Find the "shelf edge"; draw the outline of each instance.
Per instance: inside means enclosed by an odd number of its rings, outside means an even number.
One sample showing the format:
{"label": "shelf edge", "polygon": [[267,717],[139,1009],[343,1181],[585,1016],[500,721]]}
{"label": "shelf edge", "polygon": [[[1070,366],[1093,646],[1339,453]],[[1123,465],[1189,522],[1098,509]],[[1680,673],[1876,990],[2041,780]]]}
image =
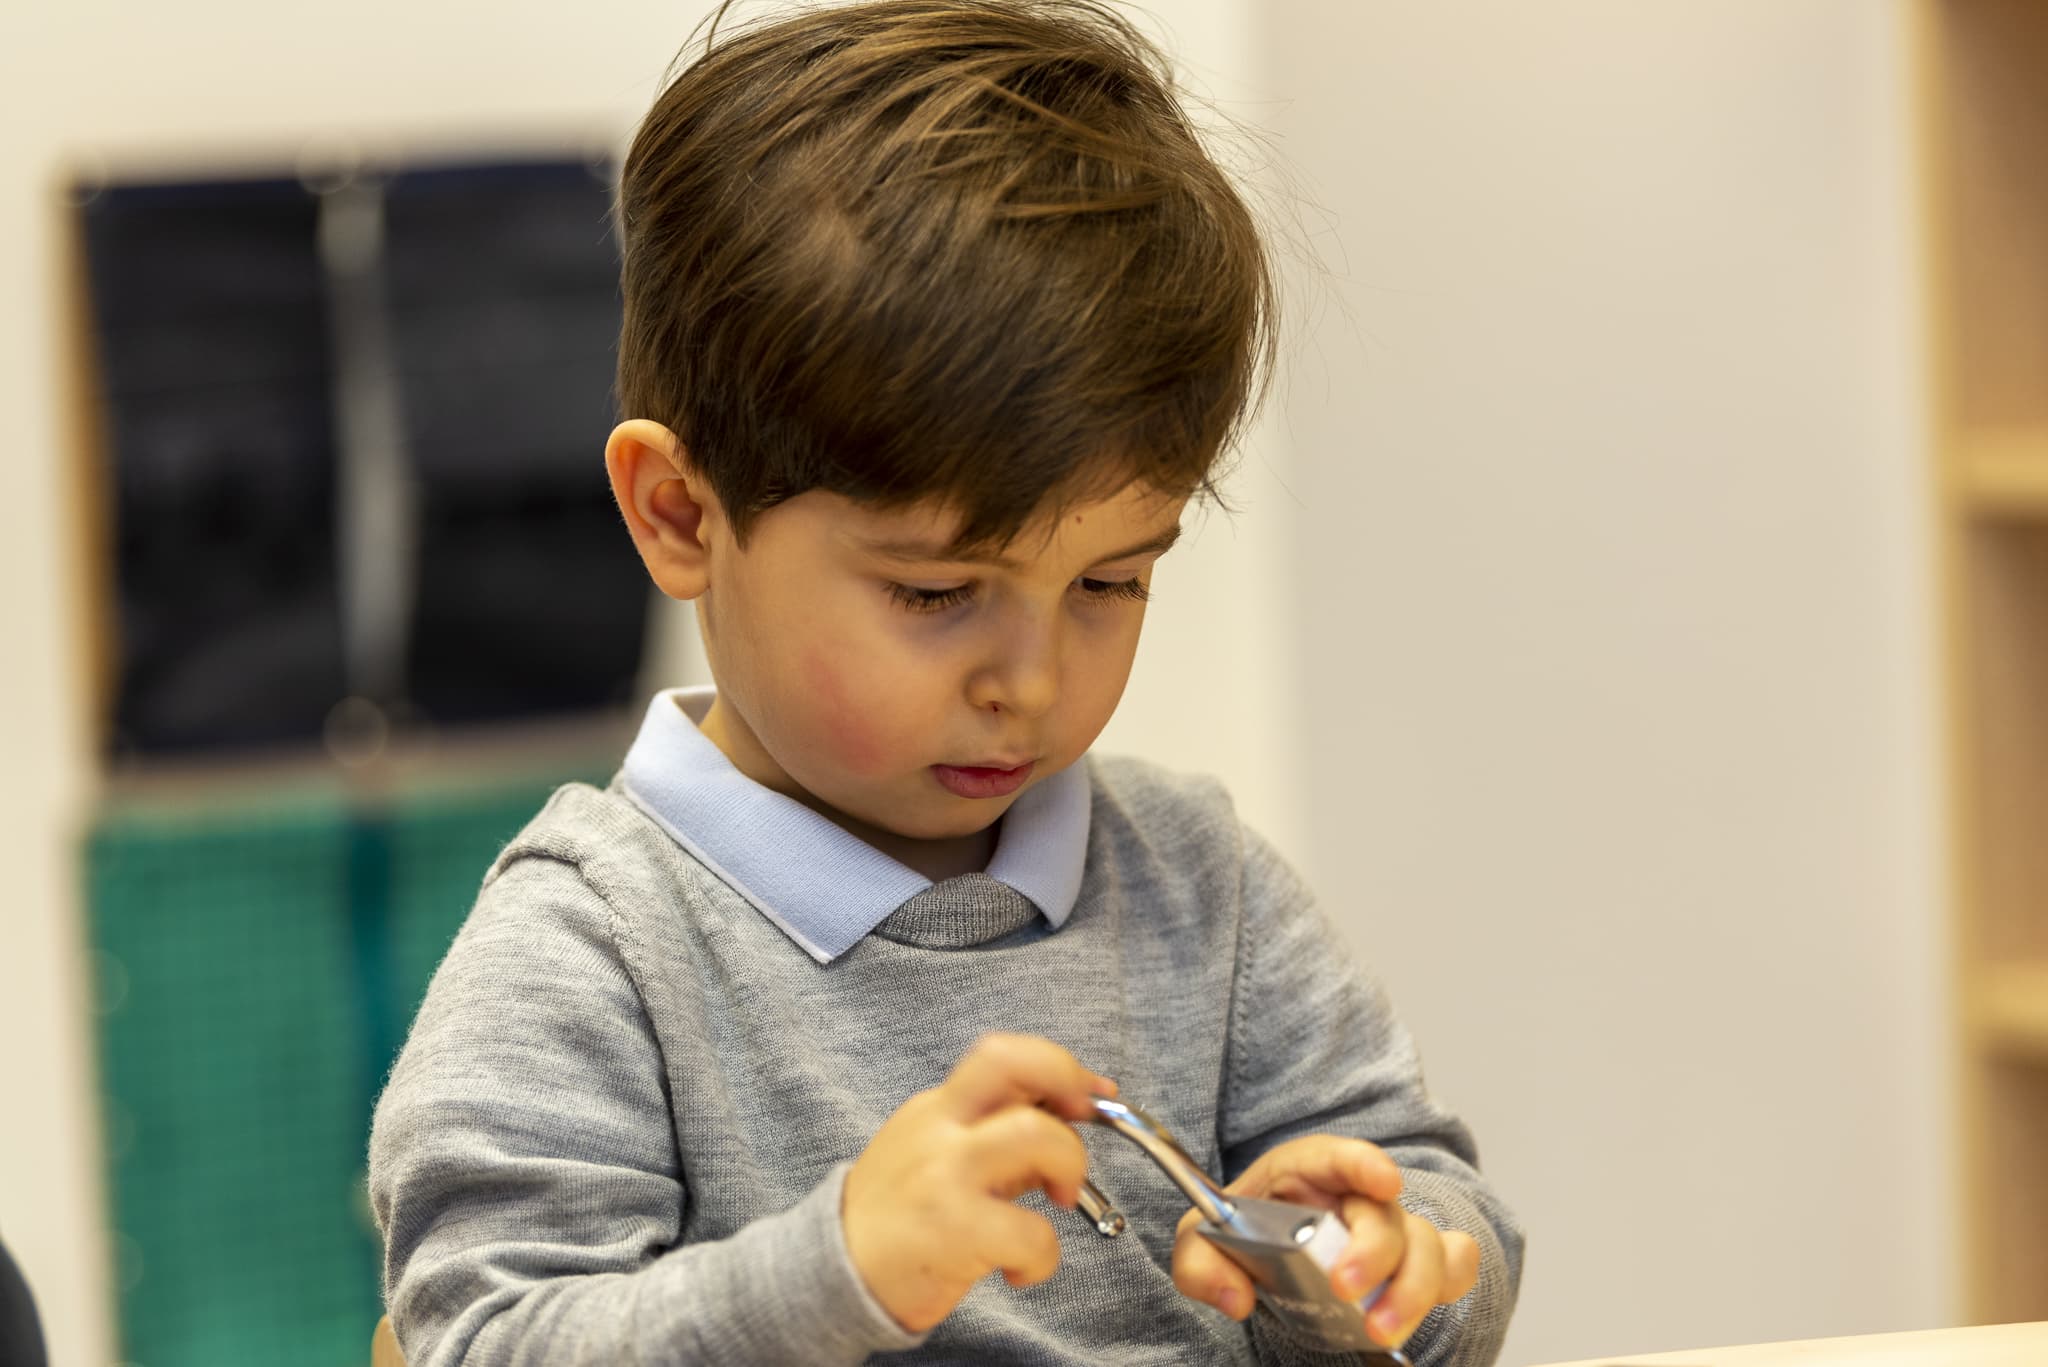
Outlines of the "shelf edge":
{"label": "shelf edge", "polygon": [[1982,1048],[1996,1054],[2048,1058],[2048,961],[1980,967],[1970,974],[1969,1008]]}

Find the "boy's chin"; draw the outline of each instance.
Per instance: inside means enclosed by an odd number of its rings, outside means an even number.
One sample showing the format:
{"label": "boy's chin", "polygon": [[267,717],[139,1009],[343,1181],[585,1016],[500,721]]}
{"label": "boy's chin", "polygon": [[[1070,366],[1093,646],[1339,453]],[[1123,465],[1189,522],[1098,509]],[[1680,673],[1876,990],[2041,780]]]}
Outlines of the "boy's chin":
{"label": "boy's chin", "polygon": [[894,811],[882,820],[870,820],[870,824],[898,838],[925,841],[942,841],[968,838],[985,832],[999,820],[1021,793],[993,799],[966,799],[941,792],[915,812]]}
{"label": "boy's chin", "polygon": [[[942,841],[968,838],[983,833],[996,823],[1011,804],[1009,800],[995,801],[974,801],[971,810],[947,815],[935,815],[921,820],[906,822],[899,818],[882,825],[882,829],[900,838],[927,841]],[[950,799],[954,803],[967,806],[968,799]]]}

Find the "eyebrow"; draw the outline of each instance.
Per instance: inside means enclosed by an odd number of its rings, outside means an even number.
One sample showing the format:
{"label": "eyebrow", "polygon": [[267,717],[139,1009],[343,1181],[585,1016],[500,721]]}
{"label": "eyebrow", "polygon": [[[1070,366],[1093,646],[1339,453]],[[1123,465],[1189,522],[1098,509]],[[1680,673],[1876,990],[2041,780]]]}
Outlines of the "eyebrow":
{"label": "eyebrow", "polygon": [[[862,541],[864,549],[893,559],[986,565],[1007,569],[1016,569],[1020,563],[1016,559],[997,552],[959,554],[948,544],[936,544],[928,541],[880,539]],[[1105,564],[1145,555],[1163,554],[1178,542],[1183,528],[1177,523],[1166,530],[1142,542],[1098,558],[1092,564]]]}

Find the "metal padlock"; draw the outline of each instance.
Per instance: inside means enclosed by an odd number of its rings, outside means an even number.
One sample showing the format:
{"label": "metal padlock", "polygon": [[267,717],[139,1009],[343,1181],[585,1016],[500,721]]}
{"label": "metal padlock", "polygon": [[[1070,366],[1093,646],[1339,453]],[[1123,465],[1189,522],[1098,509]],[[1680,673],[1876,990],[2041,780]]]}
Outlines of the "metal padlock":
{"label": "metal padlock", "polygon": [[[1354,1302],[1341,1298],[1331,1285],[1330,1271],[1348,1244],[1348,1229],[1336,1214],[1292,1203],[1228,1195],[1183,1151],[1165,1127],[1135,1106],[1096,1097],[1094,1120],[1137,1144],[1185,1194],[1203,1218],[1196,1229],[1239,1265],[1254,1282],[1259,1305],[1298,1335],[1335,1349],[1357,1351],[1368,1367],[1411,1367],[1406,1356],[1375,1343],[1366,1333],[1364,1315],[1385,1288],[1384,1281]],[[1093,1183],[1083,1183],[1081,1207],[1103,1235],[1113,1237],[1125,1228],[1124,1218]]]}

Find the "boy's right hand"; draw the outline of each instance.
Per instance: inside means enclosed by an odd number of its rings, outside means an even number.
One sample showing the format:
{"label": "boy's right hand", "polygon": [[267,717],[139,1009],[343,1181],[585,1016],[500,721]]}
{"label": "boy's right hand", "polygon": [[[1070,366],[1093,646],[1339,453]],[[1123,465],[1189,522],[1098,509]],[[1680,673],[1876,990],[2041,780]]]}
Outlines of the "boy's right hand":
{"label": "boy's right hand", "polygon": [[1024,1192],[1041,1188],[1060,1206],[1073,1208],[1088,1165],[1085,1147],[1070,1123],[1093,1116],[1092,1095],[1114,1096],[1117,1084],[1088,1070],[1060,1045],[1032,1036],[988,1035],[976,1043],[941,1085],[910,1097],[884,1124],[847,1174],[842,1200],[842,1222],[848,1251],[869,1292],[908,1332],[921,1333],[941,1321],[985,1274],[1000,1268],[1011,1286],[1031,1286],[1048,1278],[1059,1264],[1059,1238],[1048,1220],[1011,1204]]}

